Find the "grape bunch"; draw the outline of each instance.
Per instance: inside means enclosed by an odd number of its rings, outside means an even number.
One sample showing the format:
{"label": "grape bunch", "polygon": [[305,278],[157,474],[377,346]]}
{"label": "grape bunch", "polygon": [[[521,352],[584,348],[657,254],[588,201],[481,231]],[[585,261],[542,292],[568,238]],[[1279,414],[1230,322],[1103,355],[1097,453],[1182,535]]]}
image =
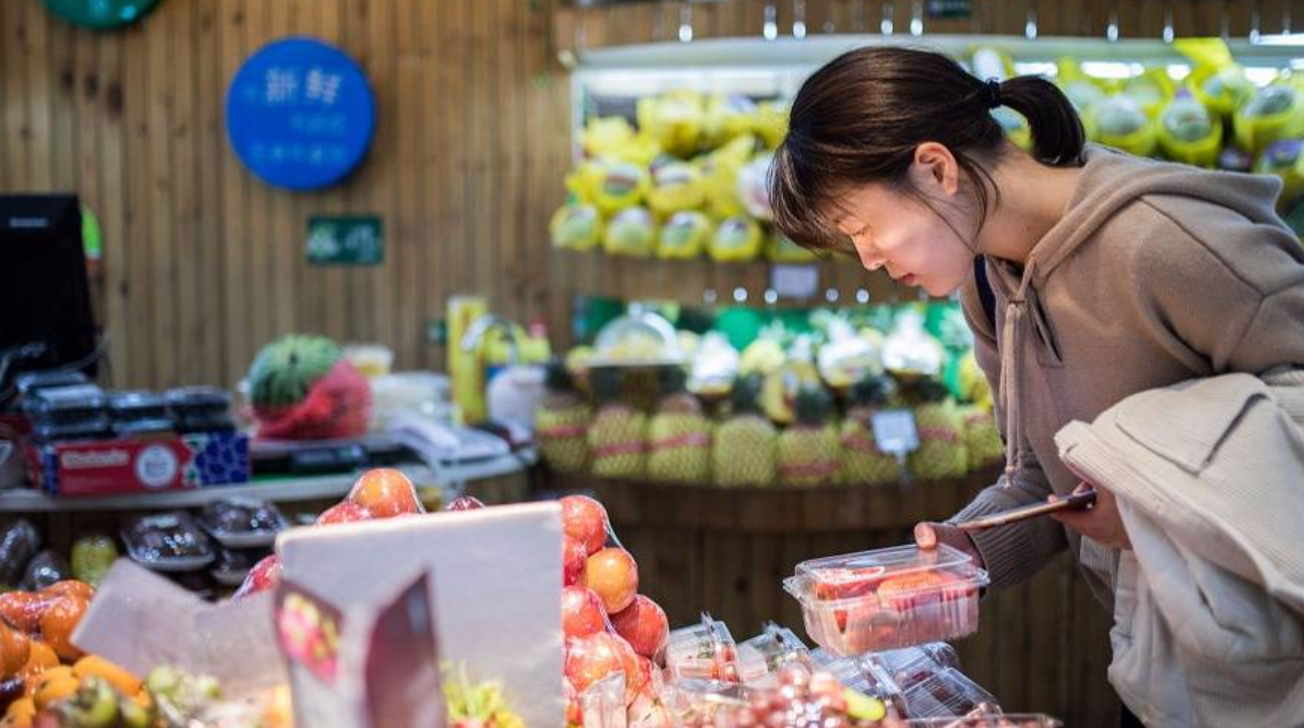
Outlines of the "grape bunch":
{"label": "grape bunch", "polygon": [[879,699],[866,696],[844,687],[832,673],[821,671],[811,673],[802,665],[790,664],[779,672],[779,687],[751,691],[745,704],[723,707],[710,716],[704,716],[698,728],[905,728],[906,722],[889,713],[887,706]]}

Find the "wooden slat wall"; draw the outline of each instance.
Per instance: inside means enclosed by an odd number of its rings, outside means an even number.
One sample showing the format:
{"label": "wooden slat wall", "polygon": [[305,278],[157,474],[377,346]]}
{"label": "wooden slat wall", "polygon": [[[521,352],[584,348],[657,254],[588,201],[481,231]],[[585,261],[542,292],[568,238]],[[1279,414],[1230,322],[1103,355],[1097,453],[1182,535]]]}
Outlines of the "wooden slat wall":
{"label": "wooden slat wall", "polygon": [[[379,341],[395,349],[400,367],[442,368],[443,350],[426,342],[426,322],[442,317],[445,298],[452,291],[487,295],[495,309],[520,320],[551,319],[561,329],[568,287],[552,288],[545,225],[564,195],[560,182],[569,164],[567,83],[551,47],[551,0],[168,0],[136,26],[107,34],[78,29],[49,14],[38,0],[0,2],[0,192],[76,190],[100,219],[105,235],[104,275],[96,313],[111,333],[110,380],[114,386],[164,387],[188,383],[235,384],[259,346],[280,333],[314,330],[345,341]],[[296,194],[271,188],[256,180],[229,151],[222,118],[226,88],[242,61],[268,41],[291,34],[315,35],[342,47],[367,69],[378,97],[378,134],[368,159],[344,184],[319,194]],[[322,213],[380,214],[387,230],[385,264],[370,268],[313,268],[303,258],[306,219]]]}

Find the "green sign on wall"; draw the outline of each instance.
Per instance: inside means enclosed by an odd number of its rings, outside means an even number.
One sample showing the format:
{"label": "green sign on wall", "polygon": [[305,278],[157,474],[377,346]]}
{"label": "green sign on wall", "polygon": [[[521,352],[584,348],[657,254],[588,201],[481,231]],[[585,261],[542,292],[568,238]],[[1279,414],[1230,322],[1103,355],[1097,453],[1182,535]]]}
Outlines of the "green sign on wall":
{"label": "green sign on wall", "polygon": [[314,216],[309,219],[308,228],[307,257],[309,263],[317,265],[377,265],[383,261],[384,253],[383,226],[378,216]]}
{"label": "green sign on wall", "polygon": [[43,0],[44,4],[55,14],[73,24],[96,29],[113,29],[135,22],[151,10],[159,0]]}

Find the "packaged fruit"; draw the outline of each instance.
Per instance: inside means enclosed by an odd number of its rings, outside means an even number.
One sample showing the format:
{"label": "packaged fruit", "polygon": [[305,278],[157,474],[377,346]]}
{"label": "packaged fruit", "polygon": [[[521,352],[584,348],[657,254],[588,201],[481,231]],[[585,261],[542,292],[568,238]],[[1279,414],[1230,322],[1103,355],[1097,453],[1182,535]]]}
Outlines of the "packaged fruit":
{"label": "packaged fruit", "polygon": [[142,565],[157,571],[191,571],[208,566],[215,559],[215,551],[209,540],[191,517],[184,512],[174,512],[140,517],[129,523],[122,531],[121,535],[131,558]]}
{"label": "packaged fruit", "polygon": [[606,609],[600,597],[593,590],[580,586],[564,586],[562,593],[562,620],[563,634],[568,638],[586,637],[609,629]]}
{"label": "packaged fruit", "polygon": [[837,656],[849,656],[966,636],[977,630],[979,591],[989,583],[987,572],[976,566],[970,556],[944,544],[928,552],[913,545],[812,560],[799,564],[794,576],[784,580],[784,588],[801,603],[807,634],[819,645]]}
{"label": "packaged fruit", "polygon": [[256,549],[248,550],[223,548],[218,549],[217,558],[210,572],[214,580],[220,585],[236,587],[241,585],[249,572],[258,561],[266,555],[266,549]]}
{"label": "packaged fruit", "polygon": [[598,501],[588,496],[577,495],[564,497],[559,501],[562,511],[563,530],[566,536],[583,544],[587,554],[595,553],[604,547],[611,529],[608,515],[604,506]]}
{"label": "packaged fruit", "polygon": [[46,549],[37,554],[28,564],[27,570],[21,583],[21,588],[28,591],[38,591],[54,584],[72,578],[71,569],[62,556],[50,549]]}
{"label": "packaged fruit", "polygon": [[281,567],[278,557],[274,554],[261,559],[248,573],[243,583],[233,596],[237,599],[249,597],[275,588],[279,582]]}
{"label": "packaged fruit", "polygon": [[348,495],[347,500],[363,508],[374,518],[387,518],[424,512],[412,481],[399,470],[392,468],[376,468],[363,473],[355,482]]}
{"label": "packaged fruit", "polygon": [[565,675],[577,692],[582,694],[591,686],[615,673],[624,672],[626,705],[631,702],[641,687],[642,674],[637,655],[623,638],[607,632],[598,632],[584,637],[570,638],[566,641],[564,664]]}
{"label": "packaged fruit", "polygon": [[1133,98],[1123,95],[1114,95],[1095,105],[1092,110],[1092,120],[1098,142],[1118,148],[1138,156],[1149,156],[1154,151],[1157,141],[1154,125],[1150,117],[1142,106]]}
{"label": "packaged fruit", "polygon": [[673,213],[661,228],[656,253],[658,257],[664,259],[696,259],[703,254],[712,231],[710,219],[703,213],[695,210],[684,210]]}
{"label": "packaged fruit", "polygon": [[174,424],[169,414],[165,397],[157,393],[141,390],[117,392],[109,396],[108,407],[114,432],[117,436],[122,437],[153,433],[164,433],[172,431]]}
{"label": "packaged fruit", "polygon": [[1222,147],[1222,122],[1220,118],[1212,114],[1187,91],[1183,90],[1161,111],[1157,128],[1158,141],[1165,156],[1172,160],[1204,167],[1213,167]]}
{"label": "packaged fruit", "polygon": [[702,184],[700,170],[694,165],[667,157],[663,157],[653,162],[651,175],[652,179],[651,186],[647,194],[648,206],[658,215],[667,215],[683,210],[688,210],[700,207],[705,200],[705,189]]}
{"label": "packaged fruit", "polygon": [[274,505],[268,502],[251,498],[230,498],[211,503],[203,509],[198,519],[201,526],[212,538],[225,547],[235,549],[251,548],[271,545],[279,532],[288,527],[285,519]]}
{"label": "packaged fruit", "polygon": [[552,242],[554,246],[583,252],[593,249],[601,239],[602,226],[600,217],[595,207],[581,203],[568,203],[557,210],[550,219],[549,229]]}
{"label": "packaged fruit", "polygon": [[907,714],[912,718],[928,718],[952,716],[968,716],[972,717],[1000,715],[1001,709],[995,698],[988,692],[957,670],[950,668],[943,668],[926,679],[905,690],[904,695]]}
{"label": "packaged fruit", "polygon": [[944,717],[913,719],[906,722],[907,728],[1062,728],[1063,724],[1058,720],[1046,714],[1021,714],[1002,713],[997,715],[978,715],[959,717],[952,716]]}
{"label": "packaged fruit", "polygon": [[637,101],[636,115],[639,129],[655,140],[666,152],[685,159],[697,150],[704,127],[706,110],[703,98],[696,90],[678,89],[660,95],[641,98]]}
{"label": "packaged fruit", "polygon": [[632,163],[613,161],[607,161],[600,166],[601,174],[595,191],[594,200],[601,211],[610,214],[639,205],[642,201],[650,185],[650,177],[646,168]]}
{"label": "packaged fruit", "polygon": [[617,633],[628,641],[638,655],[646,658],[657,659],[667,643],[669,632],[667,616],[661,606],[647,596],[641,594],[636,596],[633,602],[624,609],[611,615],[611,621]]}
{"label": "packaged fruit", "polygon": [[814,667],[808,647],[790,630],[773,623],[767,623],[763,633],[738,645],[738,671],[741,681],[750,687],[773,687],[778,685],[778,674],[786,665],[800,665],[813,672]]}
{"label": "packaged fruit", "polygon": [[655,250],[657,239],[656,221],[645,207],[630,207],[621,210],[614,215],[607,225],[603,235],[603,248],[608,254],[641,257],[651,256]]}
{"label": "packaged fruit", "polygon": [[747,706],[750,692],[747,688],[740,684],[698,679],[681,679],[671,682],[667,689],[665,699],[673,715],[685,726],[715,726],[717,718],[727,711]]}
{"label": "packaged fruit", "polygon": [[1278,83],[1266,87],[1257,91],[1254,97],[1235,112],[1233,126],[1236,145],[1256,155],[1262,154],[1272,143],[1282,140],[1297,138],[1304,132],[1304,92],[1290,84]]}
{"label": "packaged fruit", "polygon": [[21,581],[29,561],[36,555],[41,545],[40,536],[36,529],[29,521],[20,518],[9,522],[0,527],[0,586],[15,587]]}
{"label": "packaged fruit", "polygon": [[861,658],[869,664],[877,667],[903,689],[907,689],[925,680],[930,676],[945,668],[959,669],[959,658],[953,647],[944,642],[934,642],[911,647],[875,652]]}
{"label": "packaged fruit", "polygon": [[72,636],[89,606],[89,600],[80,595],[70,594],[56,598],[41,617],[40,626],[43,641],[53,649],[60,659],[66,662],[78,659],[82,653],[72,642]]}
{"label": "packaged fruit", "polygon": [[701,623],[671,631],[667,642],[665,659],[667,675],[672,680],[705,680],[728,683],[740,683],[737,646],[726,625],[713,619],[709,614],[703,613]]}
{"label": "packaged fruit", "polygon": [[764,242],[761,230],[756,221],[745,215],[737,215],[725,219],[720,223],[708,244],[708,252],[711,258],[718,262],[737,262],[754,260],[760,256]]}
{"label": "packaged fruit", "polygon": [[600,596],[610,615],[623,610],[634,601],[638,587],[638,573],[637,566],[632,556],[621,547],[606,547],[589,556],[583,573],[579,580],[580,584],[591,589]]}
{"label": "packaged fruit", "polygon": [[119,556],[117,546],[114,540],[102,534],[92,534],[80,538],[74,543],[71,553],[71,566],[73,578],[97,587]]}

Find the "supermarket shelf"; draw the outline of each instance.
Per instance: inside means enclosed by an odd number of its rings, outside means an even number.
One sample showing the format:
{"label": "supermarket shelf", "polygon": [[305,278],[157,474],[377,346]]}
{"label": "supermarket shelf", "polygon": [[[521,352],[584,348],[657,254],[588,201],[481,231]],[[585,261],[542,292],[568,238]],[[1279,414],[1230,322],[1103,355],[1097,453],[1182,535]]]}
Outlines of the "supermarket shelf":
{"label": "supermarket shelf", "polygon": [[[109,497],[56,498],[32,489],[0,490],[0,513],[32,513],[140,510],[199,507],[218,499],[241,496],[255,497],[276,502],[323,500],[341,497],[347,493],[355,478],[356,474],[333,474],[320,476],[256,480],[251,483]],[[526,449],[511,455],[471,463],[433,468],[423,465],[407,465],[399,467],[416,485],[448,489],[472,481],[497,477],[522,471],[537,462],[537,455],[533,449]]]}

